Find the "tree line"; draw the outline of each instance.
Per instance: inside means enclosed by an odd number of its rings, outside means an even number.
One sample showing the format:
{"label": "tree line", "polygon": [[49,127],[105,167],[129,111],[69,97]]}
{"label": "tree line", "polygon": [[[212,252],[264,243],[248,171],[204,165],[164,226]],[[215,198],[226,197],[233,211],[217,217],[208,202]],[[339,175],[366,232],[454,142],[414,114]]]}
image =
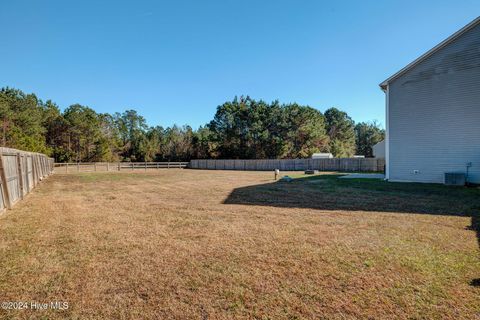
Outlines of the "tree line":
{"label": "tree line", "polygon": [[27,94],[18,89],[2,88],[0,94],[1,146],[44,153],[54,158],[56,162],[145,161],[187,161],[191,159],[216,158],[268,159],[279,158],[307,158],[317,152],[329,152],[338,157],[350,157],[356,154],[372,157],[372,145],[384,139],[384,130],[375,122],[364,122],[356,124],[346,113],[336,108],[331,108],[322,113],[316,109],[294,103],[282,104],[278,101],[270,103],[248,97],[237,97],[217,107],[213,120],[195,130],[188,125],[182,126],[174,125],[170,127],[148,126],[144,117],[134,110],[127,110],[121,113],[98,113],[90,107],[77,104],[69,106],[63,112],[52,100],[42,101],[34,94]]}

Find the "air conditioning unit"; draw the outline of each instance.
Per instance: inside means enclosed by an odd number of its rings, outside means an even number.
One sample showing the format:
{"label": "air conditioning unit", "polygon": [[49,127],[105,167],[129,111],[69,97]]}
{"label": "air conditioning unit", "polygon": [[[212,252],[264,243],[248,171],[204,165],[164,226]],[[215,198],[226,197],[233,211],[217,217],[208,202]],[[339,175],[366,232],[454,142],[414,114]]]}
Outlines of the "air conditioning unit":
{"label": "air conditioning unit", "polygon": [[446,185],[459,186],[463,186],[466,184],[466,180],[465,173],[461,172],[446,172],[444,175],[444,184]]}

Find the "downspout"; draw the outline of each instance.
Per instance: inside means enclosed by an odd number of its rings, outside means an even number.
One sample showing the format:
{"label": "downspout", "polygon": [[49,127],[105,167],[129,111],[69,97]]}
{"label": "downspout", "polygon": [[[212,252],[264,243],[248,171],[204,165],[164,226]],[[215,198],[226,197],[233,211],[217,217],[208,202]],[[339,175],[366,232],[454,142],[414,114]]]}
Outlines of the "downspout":
{"label": "downspout", "polygon": [[385,180],[389,180],[390,178],[390,157],[389,146],[390,144],[389,137],[390,139],[389,128],[389,86],[387,83],[382,89],[384,91],[385,95],[386,120],[385,125],[386,125],[385,140],[385,161],[386,165],[385,172]]}

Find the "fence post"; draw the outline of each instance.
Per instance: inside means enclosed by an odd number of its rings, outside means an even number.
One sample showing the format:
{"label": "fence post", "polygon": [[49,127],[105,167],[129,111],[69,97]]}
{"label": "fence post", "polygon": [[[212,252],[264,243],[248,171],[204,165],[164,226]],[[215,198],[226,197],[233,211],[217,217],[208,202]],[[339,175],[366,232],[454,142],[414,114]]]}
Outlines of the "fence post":
{"label": "fence post", "polygon": [[121,171],[121,165],[119,161],[118,164],[118,171]]}
{"label": "fence post", "polygon": [[157,170],[159,167],[159,163],[157,161],[156,166]]}
{"label": "fence post", "polygon": [[22,159],[20,153],[17,153],[17,164],[19,180],[20,190],[20,196],[22,200],[24,197],[24,190],[23,177],[21,165]]}
{"label": "fence post", "polygon": [[27,192],[30,192],[31,190],[30,186],[30,182],[28,166],[28,155],[25,155],[24,159],[25,161],[25,172],[26,182],[26,186]]}
{"label": "fence post", "polygon": [[68,161],[66,164],[66,173],[68,173]]}
{"label": "fence post", "polygon": [[31,155],[32,163],[32,171],[33,183],[33,187],[35,187],[37,185],[38,181],[38,176],[36,170],[36,163],[35,165],[36,158],[35,154],[33,154]]}
{"label": "fence post", "polygon": [[0,153],[0,173],[2,181],[1,185],[2,184],[4,199],[5,204],[8,209],[11,209],[12,205],[11,201],[10,200],[10,196],[8,188],[7,180],[5,172],[3,157],[3,154]]}
{"label": "fence post", "polygon": [[107,162],[107,172],[109,172],[109,162]]}
{"label": "fence post", "polygon": [[94,172],[98,171],[96,169],[96,162],[94,162]]}
{"label": "fence post", "polygon": [[170,162],[168,160],[167,165],[167,169],[171,168],[170,167]]}
{"label": "fence post", "polygon": [[132,167],[132,172],[134,169],[134,163],[132,161],[131,165]]}
{"label": "fence post", "polygon": [[147,164],[146,160],[144,164],[145,166],[145,171],[147,171]]}

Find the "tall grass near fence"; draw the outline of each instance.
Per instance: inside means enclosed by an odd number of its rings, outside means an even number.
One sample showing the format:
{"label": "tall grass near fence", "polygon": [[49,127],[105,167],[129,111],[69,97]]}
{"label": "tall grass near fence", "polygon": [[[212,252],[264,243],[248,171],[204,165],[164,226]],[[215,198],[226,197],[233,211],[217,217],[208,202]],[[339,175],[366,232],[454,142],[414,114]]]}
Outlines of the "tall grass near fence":
{"label": "tall grass near fence", "polygon": [[0,211],[6,208],[10,208],[36,187],[38,183],[50,174],[53,170],[54,160],[43,154],[29,152],[8,148],[0,148]]}
{"label": "tall grass near fence", "polygon": [[309,170],[332,171],[357,171],[380,172],[384,172],[385,159],[369,158],[329,158],[327,159],[278,159],[256,160],[257,159],[245,160],[238,159],[232,160],[191,160],[189,167],[195,169],[230,170],[268,171],[278,169],[284,171],[298,171]]}

